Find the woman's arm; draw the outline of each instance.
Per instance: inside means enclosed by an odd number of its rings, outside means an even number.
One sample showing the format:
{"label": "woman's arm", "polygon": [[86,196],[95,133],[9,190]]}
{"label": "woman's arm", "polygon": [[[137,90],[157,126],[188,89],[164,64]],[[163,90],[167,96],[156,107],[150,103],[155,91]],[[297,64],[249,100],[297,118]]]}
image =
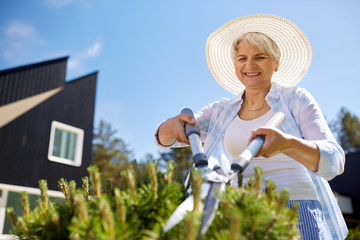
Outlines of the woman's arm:
{"label": "woman's arm", "polygon": [[301,134],[302,138],[295,137],[276,129],[267,129],[261,128],[253,132],[254,135],[261,134],[267,135],[263,148],[259,151],[258,156],[263,156],[268,157],[280,152],[285,154],[301,163],[310,170],[322,177],[329,180],[340,174],[344,171],[345,157],[344,151],[336,141],[317,103],[310,93],[303,89],[297,88],[296,92],[291,92],[283,97],[288,106]]}
{"label": "woman's arm", "polygon": [[266,136],[264,144],[256,156],[270,157],[278,153],[282,153],[294,159],[299,162],[312,171],[317,172],[320,155],[320,152],[317,146],[314,142],[298,138],[291,135],[285,133],[278,129],[274,128],[260,128],[253,131],[251,138],[257,135],[264,135]]}
{"label": "woman's arm", "polygon": [[328,125],[317,103],[313,97],[309,92],[302,90],[300,99],[301,99],[298,118],[300,130],[304,139],[311,141],[316,145],[320,152],[320,156],[317,169],[316,174],[329,180],[344,172],[345,158],[345,154],[341,146],[337,142]]}

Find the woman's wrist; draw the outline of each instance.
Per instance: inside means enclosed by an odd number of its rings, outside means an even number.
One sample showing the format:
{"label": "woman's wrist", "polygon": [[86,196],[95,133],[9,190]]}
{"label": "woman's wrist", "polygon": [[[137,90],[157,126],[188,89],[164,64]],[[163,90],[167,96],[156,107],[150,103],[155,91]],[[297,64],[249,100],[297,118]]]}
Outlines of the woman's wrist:
{"label": "woman's wrist", "polygon": [[281,152],[286,155],[291,155],[295,150],[296,152],[296,145],[297,141],[294,136],[287,134],[285,134],[285,140],[282,146]]}
{"label": "woman's wrist", "polygon": [[166,137],[166,131],[164,131],[164,126],[163,126],[165,122],[161,124],[160,125],[155,135],[157,140],[159,144],[165,147],[169,147],[173,145],[175,141],[175,139],[173,138]]}
{"label": "woman's wrist", "polygon": [[319,150],[316,144],[311,141],[306,140],[298,138],[292,136],[286,141],[287,143],[282,152],[286,155],[296,160],[302,164],[309,169],[315,172],[317,171],[319,162],[320,154]]}

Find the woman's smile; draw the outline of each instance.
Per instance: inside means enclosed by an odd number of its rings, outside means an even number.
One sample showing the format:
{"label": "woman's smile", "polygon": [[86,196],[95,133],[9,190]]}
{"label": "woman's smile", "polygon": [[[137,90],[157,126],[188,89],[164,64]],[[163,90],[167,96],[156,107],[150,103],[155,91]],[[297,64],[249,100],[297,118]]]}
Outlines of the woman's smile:
{"label": "woman's smile", "polygon": [[250,87],[262,88],[270,84],[273,73],[278,67],[278,62],[273,58],[259,49],[259,48],[248,42],[242,42],[238,45],[237,49],[234,62],[235,72],[239,80],[244,84],[245,88]]}
{"label": "woman's smile", "polygon": [[260,74],[261,76],[261,72],[244,72],[243,75],[244,73],[245,77],[250,78],[254,78],[259,76]]}

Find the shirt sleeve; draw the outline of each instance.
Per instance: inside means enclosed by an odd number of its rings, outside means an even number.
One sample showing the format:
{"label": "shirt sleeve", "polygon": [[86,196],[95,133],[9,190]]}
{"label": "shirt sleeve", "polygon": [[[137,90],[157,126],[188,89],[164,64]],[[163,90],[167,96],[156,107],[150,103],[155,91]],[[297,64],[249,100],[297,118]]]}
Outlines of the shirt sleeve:
{"label": "shirt sleeve", "polygon": [[330,129],[318,105],[312,95],[303,89],[300,93],[300,102],[298,105],[299,110],[298,121],[298,125],[300,128],[301,133],[304,139],[313,141],[317,146],[320,152],[320,156],[318,168],[316,174],[328,180],[330,180],[344,171],[345,159],[345,155],[343,150],[337,142]]}

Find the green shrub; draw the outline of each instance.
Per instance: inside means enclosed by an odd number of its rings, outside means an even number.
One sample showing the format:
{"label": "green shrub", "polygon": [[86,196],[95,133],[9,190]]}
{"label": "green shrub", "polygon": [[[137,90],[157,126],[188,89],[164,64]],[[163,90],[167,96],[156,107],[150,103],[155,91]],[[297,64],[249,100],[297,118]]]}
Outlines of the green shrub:
{"label": "green shrub", "polygon": [[349,229],[349,233],[347,237],[346,236],[346,240],[359,240],[360,238],[360,225],[357,226],[357,227],[353,229]]}
{"label": "green shrub", "polygon": [[[50,201],[47,195],[47,185],[45,180],[40,181],[41,198],[38,202],[38,206],[31,210],[29,206],[26,193],[21,193],[22,199],[23,216],[16,217],[12,208],[7,209],[8,216],[13,225],[14,233],[21,239],[94,239],[98,240],[105,239],[195,239],[199,228],[203,203],[195,195],[195,207],[193,212],[189,212],[181,222],[165,234],[163,230],[167,220],[180,203],[186,198],[185,190],[182,184],[176,182],[176,168],[173,162],[168,162],[168,170],[165,174],[158,172],[154,161],[147,164],[146,171],[139,171],[135,168],[121,172],[122,180],[119,188],[113,188],[109,182],[102,184],[100,174],[96,166],[88,167],[89,177],[83,178],[83,187],[77,189],[74,181],[68,182],[62,178],[59,182],[59,186],[65,197],[65,203],[55,203]],[[290,194],[285,190],[278,193],[274,182],[269,180],[266,183],[266,192],[261,192],[262,173],[260,168],[255,168],[257,175],[243,187],[237,189],[228,185],[224,194],[219,194],[220,202],[214,221],[207,232],[201,239],[299,239],[299,233],[296,227],[298,207],[296,206],[290,209],[285,208]],[[198,172],[193,172],[193,186],[194,192],[198,191],[202,180]]]}

